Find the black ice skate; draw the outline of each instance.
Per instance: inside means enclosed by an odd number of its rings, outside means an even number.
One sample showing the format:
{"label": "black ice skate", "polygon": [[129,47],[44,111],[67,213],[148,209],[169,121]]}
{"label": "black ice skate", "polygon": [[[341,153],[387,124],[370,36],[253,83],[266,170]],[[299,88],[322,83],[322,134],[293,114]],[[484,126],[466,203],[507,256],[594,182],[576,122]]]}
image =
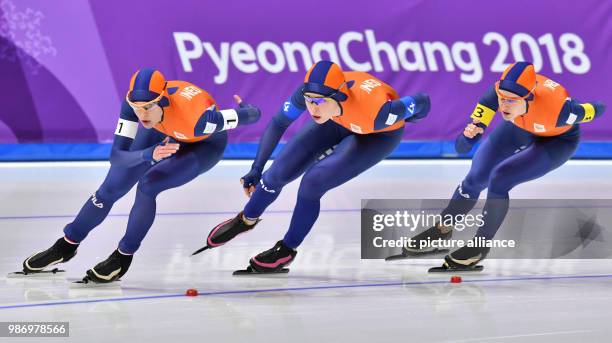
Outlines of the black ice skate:
{"label": "black ice skate", "polygon": [[246,224],[243,220],[243,212],[241,212],[235,217],[217,225],[208,235],[206,245],[193,253],[192,256],[209,249],[221,246],[225,244],[237,236],[243,233],[253,229],[260,220],[258,218],[253,225]]}
{"label": "black ice skate", "polygon": [[110,283],[119,280],[128,270],[134,256],[121,254],[117,248],[105,261],[100,262],[94,267],[86,272],[86,276],[80,281],[75,282],[78,284],[91,284],[89,283],[99,284]]}
{"label": "black ice skate", "polygon": [[246,268],[248,269],[235,271],[232,275],[268,274],[288,273],[289,269],[285,267],[291,264],[297,254],[297,251],[286,246],[282,240],[277,242],[274,247],[261,253],[250,259],[250,266]]}
{"label": "black ice skate", "polygon": [[73,258],[76,255],[78,244],[72,244],[68,242],[62,237],[56,241],[54,245],[46,250],[36,253],[23,261],[23,272],[10,273],[8,277],[13,277],[37,274],[56,274],[65,272],[64,270],[60,270],[56,268],[49,270],[48,268],[57,264],[66,262]]}
{"label": "black ice skate", "polygon": [[476,265],[488,255],[490,248],[482,247],[469,247],[465,246],[444,257],[445,261],[441,267],[436,267],[430,268],[428,272],[432,273],[443,272],[479,272],[483,270],[483,265]]}
{"label": "black ice skate", "polygon": [[[450,249],[443,249],[432,247],[431,248],[429,242],[440,239],[445,240],[449,240],[452,236],[452,229],[444,233],[435,226],[434,226],[418,234],[412,238],[412,246],[402,247],[402,254],[390,256],[384,260],[389,261],[411,258],[424,257],[437,254],[448,253]],[[420,246],[425,245],[426,247],[421,250]],[[428,244],[420,244],[421,242],[425,242]]]}

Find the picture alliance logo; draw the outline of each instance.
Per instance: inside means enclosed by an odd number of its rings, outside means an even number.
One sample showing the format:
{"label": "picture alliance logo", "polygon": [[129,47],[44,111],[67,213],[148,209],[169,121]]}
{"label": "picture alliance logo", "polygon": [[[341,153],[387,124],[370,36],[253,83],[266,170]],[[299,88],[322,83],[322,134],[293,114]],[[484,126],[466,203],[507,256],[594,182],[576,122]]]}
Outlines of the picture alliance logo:
{"label": "picture alliance logo", "polygon": [[[219,42],[203,41],[197,34],[190,32],[173,32],[173,38],[183,71],[188,73],[205,66],[206,70],[211,70],[213,65],[215,74],[213,79],[216,84],[225,84],[233,70],[247,74],[263,71],[273,74],[285,72],[306,72],[314,62],[321,60],[330,60],[339,64],[346,70],[369,72],[440,72],[457,73],[460,80],[465,83],[477,83],[482,80],[485,70],[495,73],[501,73],[513,60],[524,60],[525,56],[532,56],[535,69],[539,71],[545,66],[550,67],[554,73],[562,73],[566,71],[577,74],[587,73],[591,66],[590,60],[584,51],[585,47],[581,37],[573,33],[565,33],[555,38],[550,32],[535,38],[527,33],[517,33],[508,38],[497,32],[486,32],[480,42],[472,41],[457,41],[453,42],[404,40],[392,43],[378,37],[374,30],[366,29],[362,32],[356,31],[343,32],[335,41],[315,41],[308,44],[299,40],[282,42],[262,41],[254,44],[245,41]],[[483,67],[479,49],[485,49],[494,57],[488,68]]]}

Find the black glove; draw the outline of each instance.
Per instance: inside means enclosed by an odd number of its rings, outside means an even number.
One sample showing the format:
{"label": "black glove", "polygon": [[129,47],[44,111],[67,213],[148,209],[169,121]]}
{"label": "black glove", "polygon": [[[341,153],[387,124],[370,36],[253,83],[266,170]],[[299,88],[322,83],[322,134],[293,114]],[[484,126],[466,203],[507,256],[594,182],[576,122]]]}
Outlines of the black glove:
{"label": "black glove", "polygon": [[236,110],[238,114],[239,120],[238,119],[239,125],[246,125],[251,124],[256,122],[260,119],[261,115],[260,109],[255,106],[250,104],[246,104],[243,102],[241,102]]}
{"label": "black glove", "polygon": [[424,93],[418,93],[411,96],[415,101],[416,106],[414,115],[405,120],[408,122],[416,122],[423,118],[427,116],[429,112],[431,107],[431,103],[428,94]]}
{"label": "black glove", "polygon": [[243,180],[243,188],[249,188],[252,186],[256,186],[259,182],[261,178],[263,168],[253,166],[249,172],[240,179]]}

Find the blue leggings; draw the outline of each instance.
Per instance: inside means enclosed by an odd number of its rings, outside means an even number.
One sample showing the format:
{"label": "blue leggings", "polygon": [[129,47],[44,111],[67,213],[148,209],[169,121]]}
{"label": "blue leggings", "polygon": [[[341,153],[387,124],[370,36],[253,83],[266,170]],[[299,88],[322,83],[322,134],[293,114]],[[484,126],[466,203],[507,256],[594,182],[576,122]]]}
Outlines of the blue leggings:
{"label": "blue leggings", "polygon": [[[297,248],[309,232],[319,215],[321,197],[329,190],[345,183],[376,164],[391,153],[401,141],[403,128],[387,132],[364,135],[355,134],[330,120],[323,124],[308,122],[287,144],[271,166],[263,175],[259,185],[244,209],[244,216],[257,219],[278,196],[284,186],[304,174],[300,184],[296,204],[289,228],[284,238],[284,242],[288,247]],[[335,146],[333,152],[322,159],[319,158]]]}
{"label": "blue leggings", "polygon": [[442,214],[454,215],[467,213],[473,208],[482,190],[488,188],[487,200],[484,207],[484,225],[478,229],[476,236],[488,239],[492,239],[501,225],[507,213],[509,206],[509,191],[519,184],[542,177],[549,172],[563,165],[575,153],[580,137],[579,127],[575,126],[567,132],[559,136],[551,137],[536,136],[520,128],[509,122],[504,121],[497,127],[478,149],[473,158],[470,171],[454,192],[451,202]]}
{"label": "blue leggings", "polygon": [[[141,243],[154,221],[156,209],[156,197],[162,191],[184,185],[217,164],[223,154],[227,141],[227,135],[224,131],[213,135],[204,141],[195,143],[181,143],[178,152],[171,157],[152,166],[148,161],[131,168],[117,167],[112,165],[102,185],[84,205],[75,219],[64,228],[64,235],[71,241],[80,242],[97,226],[105,219],[114,203],[128,192],[134,185],[138,183],[134,205],[130,212],[126,232],[119,244],[119,249],[126,254],[132,254],[137,251]],[[131,150],[137,150],[144,149],[162,141],[166,136],[154,130],[139,128],[136,138],[132,145]]]}

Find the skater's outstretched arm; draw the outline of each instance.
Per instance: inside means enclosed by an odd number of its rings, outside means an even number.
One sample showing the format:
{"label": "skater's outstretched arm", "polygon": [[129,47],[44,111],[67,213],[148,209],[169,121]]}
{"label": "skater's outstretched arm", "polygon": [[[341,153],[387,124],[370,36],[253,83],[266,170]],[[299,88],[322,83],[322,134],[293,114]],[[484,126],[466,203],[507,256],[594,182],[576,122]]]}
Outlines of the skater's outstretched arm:
{"label": "skater's outstretched arm", "polygon": [[396,123],[397,121],[402,120],[413,122],[417,121],[425,117],[428,113],[430,109],[430,101],[429,96],[425,93],[418,93],[411,96],[405,96],[399,99],[385,102],[380,109],[374,121],[374,130],[381,130]]}
{"label": "skater's outstretched arm", "polygon": [[470,152],[475,143],[481,138],[485,130],[493,119],[499,107],[497,95],[493,86],[492,85],[480,99],[476,107],[470,117],[473,121],[468,124],[462,133],[457,138],[455,142],[455,148],[457,152],[461,154]]}
{"label": "skater's outstretched arm", "polygon": [[260,140],[257,153],[251,169],[241,180],[246,192],[253,190],[261,177],[264,166],[269,159],[285,131],[290,125],[294,121],[305,111],[306,107],[302,91],[302,87],[299,87],[292,95],[281,107],[266,128]]}
{"label": "skater's outstretched arm", "polygon": [[256,106],[244,103],[238,95],[234,95],[234,98],[238,105],[238,107],[234,109],[219,110],[214,106],[204,112],[194,127],[194,134],[196,137],[210,134],[235,128],[240,125],[245,125],[254,123],[260,118],[261,112]]}
{"label": "skater's outstretched arm", "polygon": [[598,101],[586,103],[581,103],[579,100],[568,98],[565,102],[560,112],[556,125],[558,127],[589,122],[605,113],[606,105]]}

